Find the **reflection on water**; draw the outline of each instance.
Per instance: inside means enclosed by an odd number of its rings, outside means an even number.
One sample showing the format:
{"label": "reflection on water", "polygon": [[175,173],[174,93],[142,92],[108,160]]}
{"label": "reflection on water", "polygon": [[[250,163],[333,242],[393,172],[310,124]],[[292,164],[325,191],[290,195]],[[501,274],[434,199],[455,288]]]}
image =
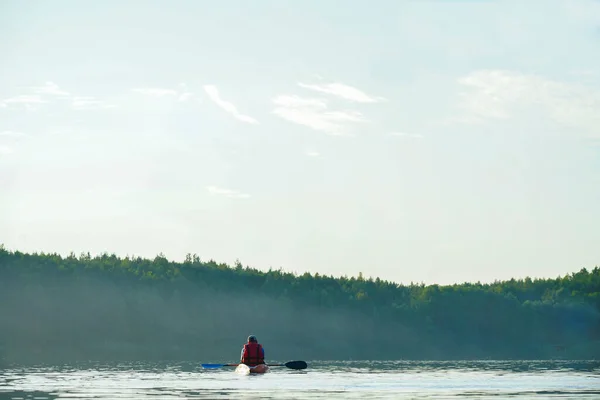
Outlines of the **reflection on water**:
{"label": "reflection on water", "polygon": [[6,390],[0,385],[0,400],[9,399],[25,399],[46,400],[57,399],[59,396],[49,393],[35,390],[31,391],[15,390]]}
{"label": "reflection on water", "polygon": [[345,398],[411,399],[416,398],[439,399],[496,399],[509,397],[523,399],[567,399],[600,398],[600,361],[469,361],[455,362],[375,361],[309,361],[309,370],[295,371],[280,367],[273,367],[270,373],[264,375],[244,376],[235,374],[232,368],[205,371],[197,363],[177,363],[81,364],[54,366],[10,366],[0,370],[0,399],[46,399],[69,398],[104,399],[124,398],[135,399],[185,399],[247,398],[308,399]]}

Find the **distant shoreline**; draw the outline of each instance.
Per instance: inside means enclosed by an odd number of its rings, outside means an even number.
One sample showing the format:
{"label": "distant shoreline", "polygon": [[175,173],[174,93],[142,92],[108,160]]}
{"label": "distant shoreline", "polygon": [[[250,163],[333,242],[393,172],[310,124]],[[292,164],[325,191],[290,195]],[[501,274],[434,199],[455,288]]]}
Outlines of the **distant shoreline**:
{"label": "distant shoreline", "polygon": [[296,275],[276,270],[266,271],[201,261],[197,256],[190,256],[184,263],[174,263],[159,255],[154,260],[122,258],[112,255],[64,257],[54,254],[29,254],[0,248],[0,359],[8,363],[20,362],[108,360],[171,360],[236,361],[240,347],[249,333],[256,333],[265,346],[268,358],[287,359],[449,360],[514,359],[579,359],[600,358],[600,269],[582,270],[562,278],[511,280],[492,284],[420,285],[399,285],[378,279],[336,278],[310,274]]}

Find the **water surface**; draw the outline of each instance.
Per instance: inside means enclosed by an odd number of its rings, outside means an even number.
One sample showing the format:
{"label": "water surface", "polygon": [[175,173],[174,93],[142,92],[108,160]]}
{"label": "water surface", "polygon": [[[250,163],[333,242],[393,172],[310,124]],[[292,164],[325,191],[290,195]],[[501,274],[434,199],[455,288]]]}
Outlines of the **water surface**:
{"label": "water surface", "polygon": [[235,374],[232,367],[215,370],[204,370],[197,363],[154,363],[86,364],[51,366],[21,367],[14,366],[0,370],[0,399],[55,399],[59,398],[104,399],[217,399],[221,398],[292,399],[497,399],[505,398],[528,399],[600,399],[600,361],[517,361],[438,362],[388,361],[361,361],[351,362],[329,361],[309,361],[309,368],[301,372],[275,366],[268,374],[245,376]]}

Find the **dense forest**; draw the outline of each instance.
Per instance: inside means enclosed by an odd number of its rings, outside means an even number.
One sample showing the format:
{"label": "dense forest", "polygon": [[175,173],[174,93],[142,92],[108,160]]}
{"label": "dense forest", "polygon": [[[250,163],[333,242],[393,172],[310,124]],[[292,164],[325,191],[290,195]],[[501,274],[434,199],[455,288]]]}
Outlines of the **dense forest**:
{"label": "dense forest", "polygon": [[285,361],[289,359],[322,360],[406,359],[539,359],[554,358],[591,359],[600,357],[600,271],[598,267],[551,279],[515,279],[487,284],[469,283],[442,286],[418,284],[403,285],[383,280],[362,277],[333,277],[307,273],[299,275],[278,270],[261,271],[238,263],[232,266],[212,261],[203,261],[196,255],[188,255],[184,262],[173,262],[160,255],[152,259],[104,254],[93,257],[88,254],[61,256],[57,254],[29,254],[0,247],[0,360],[7,363],[20,363],[89,360],[197,360],[203,362],[221,362],[236,361],[247,334],[255,334],[264,345],[268,360]]}

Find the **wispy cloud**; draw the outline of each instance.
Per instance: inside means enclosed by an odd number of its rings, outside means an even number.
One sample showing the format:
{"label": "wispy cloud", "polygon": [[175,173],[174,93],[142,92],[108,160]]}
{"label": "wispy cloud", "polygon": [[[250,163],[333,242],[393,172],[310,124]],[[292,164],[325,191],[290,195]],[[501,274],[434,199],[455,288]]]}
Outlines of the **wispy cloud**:
{"label": "wispy cloud", "polygon": [[375,103],[385,101],[385,98],[371,96],[360,90],[354,87],[337,82],[325,84],[306,84],[301,82],[297,84],[303,88],[308,89],[335,96],[355,102],[364,103]]}
{"label": "wispy cloud", "polygon": [[190,99],[194,94],[188,90],[187,85],[184,83],[180,83],[179,85],[181,89],[179,93],[178,100],[180,102],[184,102]]}
{"label": "wispy cloud", "polygon": [[73,109],[78,110],[85,110],[100,109],[113,108],[117,105],[107,103],[94,97],[88,96],[74,96],[71,104]]}
{"label": "wispy cloud", "polygon": [[43,100],[40,95],[19,95],[13,97],[2,100],[2,104],[6,106],[17,105],[28,107],[45,103],[48,101]]}
{"label": "wispy cloud", "polygon": [[62,97],[69,97],[70,93],[61,89],[58,85],[53,82],[49,81],[42,86],[35,87],[31,88],[34,93],[42,95],[48,95]]}
{"label": "wispy cloud", "polygon": [[361,113],[354,111],[330,111],[326,101],[321,99],[307,98],[291,95],[281,95],[276,97],[272,100],[275,106],[272,112],[282,118],[294,123],[306,126],[315,130],[325,132],[332,135],[342,135],[348,133],[348,124],[353,123],[365,122],[366,120]]}
{"label": "wispy cloud", "polygon": [[304,154],[306,154],[306,156],[311,157],[320,157],[320,153],[315,151],[308,151]]}
{"label": "wispy cloud", "polygon": [[13,105],[27,108],[28,109],[34,109],[36,105],[44,104],[50,102],[45,99],[49,97],[54,98],[68,98],[72,95],[68,92],[63,90],[55,83],[50,81],[41,86],[36,86],[28,87],[29,94],[23,94],[8,98],[0,101],[0,107],[7,107]]}
{"label": "wispy cloud", "polygon": [[138,93],[145,96],[156,98],[165,98],[170,97],[175,99],[179,102],[185,102],[192,98],[194,94],[188,90],[186,85],[183,83],[179,84],[180,90],[165,88],[156,87],[136,88],[132,89],[133,92]]}
{"label": "wispy cloud", "polygon": [[559,124],[592,132],[596,135],[600,135],[600,94],[582,85],[564,83],[533,75],[527,75],[511,71],[497,70],[484,70],[474,72],[460,79],[459,83],[467,90],[461,92],[459,106],[464,113],[454,118],[453,122],[479,123],[489,119],[506,119],[524,116],[523,111],[530,113],[535,111]]}
{"label": "wispy cloud", "polygon": [[153,97],[174,96],[178,94],[177,90],[162,88],[135,88],[131,91],[138,93],[149,96]]}
{"label": "wispy cloud", "polygon": [[204,89],[210,99],[227,112],[233,115],[237,119],[243,122],[252,124],[256,124],[259,122],[257,120],[249,116],[241,114],[237,109],[236,106],[229,102],[222,99],[216,86],[212,85],[204,85]]}
{"label": "wispy cloud", "polygon": [[180,102],[184,102],[190,99],[193,95],[193,93],[189,92],[184,92],[179,95],[178,100]]}
{"label": "wispy cloud", "polygon": [[206,188],[208,192],[212,195],[218,195],[227,197],[232,198],[248,198],[251,196],[248,194],[239,192],[239,191],[213,186],[207,186]]}
{"label": "wispy cloud", "polygon": [[21,132],[14,131],[8,130],[4,130],[6,131],[0,131],[0,137],[9,137],[16,138],[25,136],[25,134]]}
{"label": "wispy cloud", "polygon": [[6,155],[14,153],[14,147],[7,144],[6,142],[13,144],[20,140],[27,135],[23,134],[25,133],[14,131],[9,130],[0,131],[0,141],[4,142],[0,144],[0,155]]}
{"label": "wispy cloud", "polygon": [[599,73],[598,71],[591,69],[574,69],[568,72],[570,73],[568,74],[573,75],[578,77],[589,78],[594,78],[598,77]]}
{"label": "wispy cloud", "polygon": [[404,137],[409,138],[420,139],[424,137],[422,134],[409,133],[405,132],[392,132],[388,133],[389,136]]}
{"label": "wispy cloud", "polygon": [[0,155],[6,155],[10,154],[14,152],[13,148],[5,145],[0,145]]}

